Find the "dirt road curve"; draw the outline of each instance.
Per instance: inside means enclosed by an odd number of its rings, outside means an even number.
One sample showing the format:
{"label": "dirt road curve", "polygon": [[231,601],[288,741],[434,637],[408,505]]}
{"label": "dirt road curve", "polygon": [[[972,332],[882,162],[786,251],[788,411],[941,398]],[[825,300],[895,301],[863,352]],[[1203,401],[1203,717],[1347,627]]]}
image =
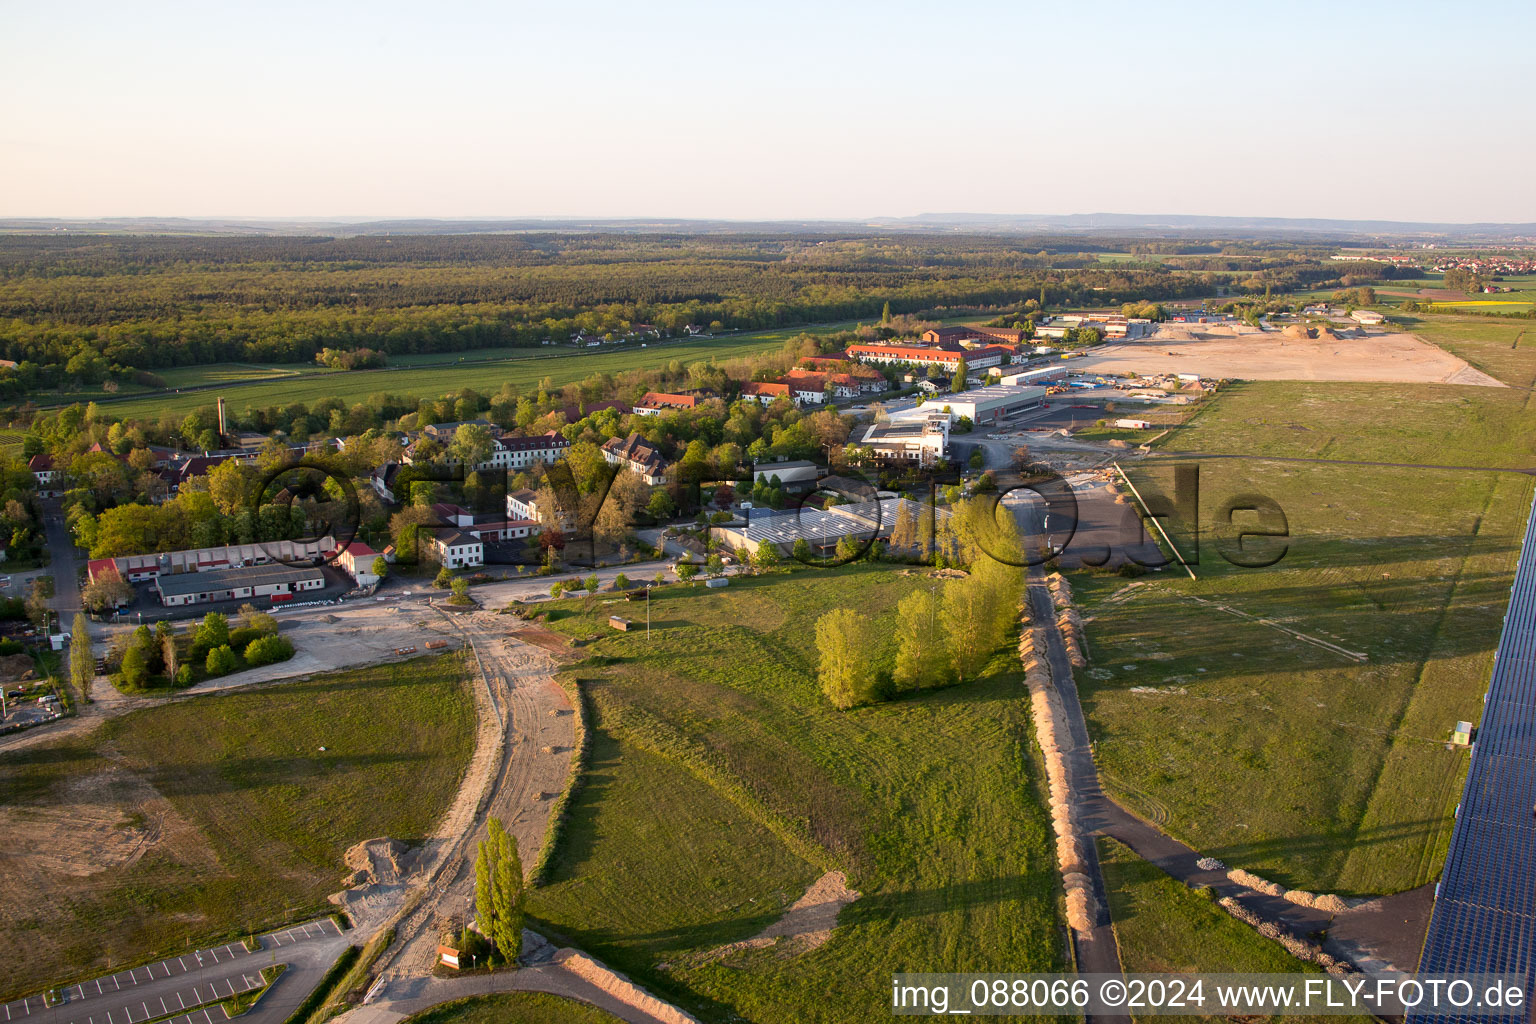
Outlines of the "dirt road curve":
{"label": "dirt road curve", "polygon": [[482,759],[478,752],[460,794],[478,794],[473,817],[461,817],[458,803],[447,819],[451,829],[456,818],[461,829],[457,836],[441,835],[438,862],[427,869],[427,893],[398,924],[396,950],[380,977],[385,980],[378,993],[386,998],[392,986],[404,979],[429,975],[435,962],[438,939],[443,928],[461,927],[472,913],[475,851],[490,816],[500,818],[516,839],[525,869],[535,864],[546,837],[552,803],[564,785],[573,754],[575,713],[564,691],[553,681],[554,659],[548,652],[509,639],[506,624],[517,621],[483,612],[454,619],[482,665],[491,705],[487,721],[503,731],[499,757]]}

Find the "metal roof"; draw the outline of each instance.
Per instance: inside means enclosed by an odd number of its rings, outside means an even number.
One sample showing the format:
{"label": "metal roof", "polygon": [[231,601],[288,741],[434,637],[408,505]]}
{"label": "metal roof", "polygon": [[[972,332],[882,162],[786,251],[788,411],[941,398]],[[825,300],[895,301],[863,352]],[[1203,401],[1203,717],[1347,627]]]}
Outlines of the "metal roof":
{"label": "metal roof", "polygon": [[[791,544],[802,538],[819,545],[827,545],[844,536],[867,536],[888,534],[896,522],[904,505],[917,523],[924,506],[905,498],[887,498],[879,501],[869,501],[839,505],[823,510],[808,506],[799,509],[773,510],[751,510],[748,525],[743,532],[748,539],[758,543]],[[935,523],[946,523],[950,514],[947,509],[936,509]]]}
{"label": "metal roof", "polygon": [[[1533,500],[1485,704],[1419,968],[1421,973],[1517,973],[1527,979],[1527,992],[1536,976],[1536,504]],[[1471,1013],[1457,1016],[1436,1015],[1436,1021],[1488,1021],[1509,1019]],[[1410,1022],[1423,1016],[1409,1013]]]}
{"label": "metal roof", "polygon": [[214,593],[235,588],[263,586],[284,583],[292,583],[325,578],[319,569],[266,565],[247,567],[236,567],[204,571],[160,575],[156,585],[162,594],[180,596],[191,594]]}

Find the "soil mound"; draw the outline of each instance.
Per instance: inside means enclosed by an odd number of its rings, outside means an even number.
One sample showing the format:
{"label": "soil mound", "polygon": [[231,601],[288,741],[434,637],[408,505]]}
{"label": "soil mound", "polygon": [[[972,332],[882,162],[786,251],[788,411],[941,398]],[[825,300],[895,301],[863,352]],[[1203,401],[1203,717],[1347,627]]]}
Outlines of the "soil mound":
{"label": "soil mound", "polygon": [[344,864],[354,872],[345,883],[350,887],[368,884],[395,884],[403,881],[407,871],[410,848],[402,842],[388,838],[376,838],[361,842],[348,849],[344,856]]}
{"label": "soil mound", "polygon": [[36,678],[35,668],[32,658],[25,654],[17,654],[0,656],[0,679],[7,681],[17,681],[30,680]]}

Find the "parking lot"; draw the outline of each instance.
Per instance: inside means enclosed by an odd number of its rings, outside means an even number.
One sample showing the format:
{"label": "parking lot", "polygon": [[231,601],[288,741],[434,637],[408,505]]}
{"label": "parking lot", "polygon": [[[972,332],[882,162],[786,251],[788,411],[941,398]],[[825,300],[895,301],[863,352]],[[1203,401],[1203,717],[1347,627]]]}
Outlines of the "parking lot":
{"label": "parking lot", "polygon": [[[262,936],[259,950],[249,952],[241,942],[204,949],[62,988],[62,1006],[49,1006],[41,996],[29,996],[0,1006],[0,1023],[38,1018],[38,1024],[135,1024],[179,1015],[169,1024],[215,1024],[226,1019],[222,1010],[209,1004],[262,987],[261,969],[289,960],[279,951],[287,947],[326,943],[343,935],[332,919],[325,919]],[[210,1017],[203,1007],[216,1011]]]}

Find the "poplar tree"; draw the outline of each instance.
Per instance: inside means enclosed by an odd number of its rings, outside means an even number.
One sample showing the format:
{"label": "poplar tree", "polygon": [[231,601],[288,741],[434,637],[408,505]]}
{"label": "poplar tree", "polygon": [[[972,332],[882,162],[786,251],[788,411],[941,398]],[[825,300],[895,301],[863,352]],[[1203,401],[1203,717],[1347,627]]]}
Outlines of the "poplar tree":
{"label": "poplar tree", "polygon": [[83,703],[89,701],[91,689],[95,674],[95,663],[87,618],[83,612],[77,612],[74,617],[70,642],[70,667],[71,679]]}
{"label": "poplar tree", "polygon": [[520,953],[523,922],[523,874],[515,839],[506,831],[500,819],[492,818],[487,821],[487,838],[479,842],[475,870],[476,882],[475,899],[477,922],[481,933],[496,947],[505,961],[514,962]]}
{"label": "poplar tree", "polygon": [[816,624],[816,639],[819,656],[819,678],[823,692],[836,708],[845,709],[873,700],[875,693],[875,680],[869,656],[871,640],[866,619],[850,609],[835,609],[822,616]]}

